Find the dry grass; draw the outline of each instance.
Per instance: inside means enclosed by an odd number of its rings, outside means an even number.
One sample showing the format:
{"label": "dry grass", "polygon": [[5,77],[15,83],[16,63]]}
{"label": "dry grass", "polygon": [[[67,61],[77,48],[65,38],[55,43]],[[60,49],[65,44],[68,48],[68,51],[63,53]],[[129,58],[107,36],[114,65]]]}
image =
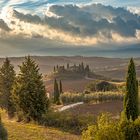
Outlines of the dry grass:
{"label": "dry grass", "polygon": [[14,120],[8,120],[5,114],[6,113],[2,113],[2,120],[4,124],[4,125],[8,132],[8,135],[9,139],[7,140],[80,140],[80,136],[78,136],[63,132],[57,129],[51,128],[47,128],[33,124],[31,124],[19,123]]}
{"label": "dry grass", "polygon": [[89,114],[95,116],[97,116],[101,114],[102,113],[106,113],[106,112],[110,113],[114,116],[116,116],[120,115],[123,109],[123,102],[121,101],[109,101],[111,102],[107,102],[96,104],[83,104],[72,108],[66,111],[67,112],[69,112],[73,114],[81,115],[85,114],[84,115],[88,114],[87,115]]}
{"label": "dry grass", "polygon": [[[83,79],[77,80],[79,79],[74,80],[70,79],[71,80],[62,80],[63,87],[63,91],[66,92],[66,91],[77,92],[83,92],[83,90],[84,90],[86,85],[91,81],[89,80]],[[48,80],[46,81],[45,82],[45,83],[47,91],[49,91],[51,94],[53,92],[54,84],[53,86],[54,82],[53,80]]]}

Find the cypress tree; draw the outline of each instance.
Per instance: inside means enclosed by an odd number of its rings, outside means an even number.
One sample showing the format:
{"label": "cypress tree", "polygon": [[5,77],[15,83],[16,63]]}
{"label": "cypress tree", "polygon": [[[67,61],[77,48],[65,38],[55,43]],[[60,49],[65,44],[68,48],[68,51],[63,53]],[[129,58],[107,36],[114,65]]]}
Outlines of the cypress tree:
{"label": "cypress tree", "polygon": [[2,67],[0,69],[0,84],[1,100],[1,107],[5,109],[7,111],[9,119],[10,117],[11,119],[14,115],[15,110],[11,97],[12,93],[11,92],[12,88],[15,78],[16,75],[14,69],[13,65],[10,64],[10,61],[7,57],[3,63]]}
{"label": "cypress tree", "polygon": [[56,71],[56,69],[54,65],[54,74]]}
{"label": "cypress tree", "polygon": [[6,130],[3,125],[1,119],[1,115],[0,117],[0,140],[8,140],[8,135]]}
{"label": "cypress tree", "polygon": [[65,72],[65,66],[62,66],[62,72]]}
{"label": "cypress tree", "polygon": [[57,64],[56,68],[57,72],[59,70],[59,66]]}
{"label": "cypress tree", "polygon": [[69,66],[70,67],[68,62],[67,65],[67,70],[69,70]]}
{"label": "cypress tree", "polygon": [[83,73],[85,69],[84,68],[84,63],[82,61],[81,66],[81,72]]}
{"label": "cypress tree", "polygon": [[59,84],[59,89],[61,95],[63,92],[62,85],[62,81],[60,79]]}
{"label": "cypress tree", "polygon": [[81,64],[79,64],[78,68],[78,72],[81,73],[82,73],[82,71]]}
{"label": "cypress tree", "polygon": [[136,74],[135,65],[133,60],[132,57],[129,63],[127,75],[126,82],[126,92],[124,100],[124,113],[126,117],[129,121],[129,119],[135,120],[138,116],[138,82],[136,78]]}
{"label": "cypress tree", "polygon": [[25,60],[19,68],[20,68],[20,72],[14,85],[13,90],[13,99],[15,102],[17,113],[21,113],[27,121],[34,120],[34,121],[38,121],[41,117],[44,113],[45,114],[48,109],[49,101],[46,95],[46,92],[44,84],[42,78],[42,74],[39,73],[39,68],[35,61],[30,58],[30,56],[26,57],[25,56]]}
{"label": "cypress tree", "polygon": [[76,64],[74,64],[73,67],[74,68],[73,71],[76,72]]}
{"label": "cypress tree", "polygon": [[60,92],[58,86],[57,80],[55,78],[54,83],[54,103],[56,104],[60,104]]}
{"label": "cypress tree", "polygon": [[90,71],[89,65],[87,65],[85,69],[85,73],[88,75]]}

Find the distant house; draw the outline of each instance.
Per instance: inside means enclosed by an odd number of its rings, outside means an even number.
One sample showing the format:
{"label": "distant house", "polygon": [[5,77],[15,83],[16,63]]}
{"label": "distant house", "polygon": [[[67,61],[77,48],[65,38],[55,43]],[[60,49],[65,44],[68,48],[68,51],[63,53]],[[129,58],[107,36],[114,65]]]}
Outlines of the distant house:
{"label": "distant house", "polygon": [[59,73],[60,71],[60,73],[65,71],[65,67],[63,66],[59,66],[58,71]]}
{"label": "distant house", "polygon": [[73,65],[74,66],[70,66],[68,70],[71,71],[79,71],[79,66]]}

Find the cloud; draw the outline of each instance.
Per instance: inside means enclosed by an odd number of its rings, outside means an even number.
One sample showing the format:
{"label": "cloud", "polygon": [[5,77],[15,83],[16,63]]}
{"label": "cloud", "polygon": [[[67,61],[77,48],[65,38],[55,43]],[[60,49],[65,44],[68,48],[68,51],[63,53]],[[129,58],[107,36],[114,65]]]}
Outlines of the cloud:
{"label": "cloud", "polygon": [[[44,17],[35,14],[25,13],[20,12],[12,8],[8,8],[4,9],[2,13],[7,13],[2,16],[6,27],[2,27],[7,31],[12,31],[9,33],[9,37],[14,36],[20,36],[26,38],[44,38],[59,41],[63,43],[69,43],[75,45],[85,45],[89,46],[94,45],[105,43],[120,43],[118,44],[128,43],[139,42],[140,38],[138,37],[137,33],[140,29],[140,17],[123,8],[115,8],[110,6],[106,6],[99,4],[93,4],[89,5],[82,6],[70,5],[53,5],[48,8],[45,12]],[[5,35],[8,36],[8,33]]]}
{"label": "cloud", "polygon": [[128,5],[127,10],[129,10],[131,13],[136,14],[140,16],[140,7],[139,6],[135,7],[137,6],[129,6]]}
{"label": "cloud", "polygon": [[122,8],[115,8],[108,6],[104,6],[100,4],[95,4],[87,6],[81,7],[71,5],[61,6],[55,5],[50,7],[50,11],[59,16],[60,16],[60,18],[50,17],[46,17],[46,23],[48,23],[51,27],[61,29],[65,31],[72,32],[82,35],[93,36],[99,33],[100,32],[104,33],[105,32],[109,32],[114,31],[122,35],[123,36],[135,36],[136,30],[140,28],[140,17],[137,16]]}
{"label": "cloud", "polygon": [[8,25],[3,21],[5,20],[0,19],[0,26],[1,30],[7,31],[8,32],[12,30],[8,27]]}
{"label": "cloud", "polygon": [[36,15],[26,14],[21,13],[15,10],[13,12],[13,17],[14,15],[17,19],[21,19],[20,20],[25,22],[34,23],[38,24],[41,23],[41,18],[40,17]]}
{"label": "cloud", "polygon": [[[0,56],[9,55],[9,50],[11,55],[19,54],[17,55],[37,54],[35,55],[41,54],[45,55],[47,52],[47,55],[57,54],[58,51],[62,56],[67,50],[67,54],[72,54],[77,55],[84,54],[87,52],[91,54],[94,52],[96,55],[96,50],[114,50],[114,53],[116,48],[123,48],[123,46],[130,45],[130,48],[137,50],[133,45],[140,42],[140,11],[139,7],[140,3],[139,1],[123,0],[125,1],[119,0],[68,0],[70,1],[62,0],[7,0],[0,0],[0,47],[2,51],[0,52]],[[117,6],[125,6],[125,8],[119,7]],[[94,3],[103,3],[101,4],[92,4]]]}

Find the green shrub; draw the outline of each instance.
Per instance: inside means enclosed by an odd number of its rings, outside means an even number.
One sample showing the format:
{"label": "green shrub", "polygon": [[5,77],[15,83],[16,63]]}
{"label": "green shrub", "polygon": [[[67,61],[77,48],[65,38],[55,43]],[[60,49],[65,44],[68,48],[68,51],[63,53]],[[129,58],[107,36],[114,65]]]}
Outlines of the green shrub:
{"label": "green shrub", "polygon": [[84,98],[84,102],[92,102],[90,101],[95,102],[97,102],[95,103],[100,102],[112,101],[117,100],[123,100],[123,94],[118,92],[95,92],[97,93],[85,94]]}
{"label": "green shrub", "polygon": [[121,93],[117,92],[97,92],[88,94],[78,93],[70,93],[68,92],[61,95],[61,102],[62,100],[63,104],[67,104],[79,102],[86,102],[84,103],[93,102],[103,102],[110,101],[119,100],[123,100],[123,96],[125,96]]}
{"label": "green shrub", "polygon": [[127,120],[120,123],[120,131],[122,131],[124,135],[125,140],[140,140],[140,118],[138,119],[134,120],[136,121],[128,120],[130,121]]}
{"label": "green shrub", "polygon": [[84,101],[84,94],[80,93],[73,93],[67,92],[62,94],[61,93],[60,99],[61,97],[61,100],[64,104],[68,104],[73,103],[80,102]]}
{"label": "green shrub", "polygon": [[0,140],[8,140],[8,135],[6,130],[3,125],[1,121],[1,116],[0,118]]}
{"label": "green shrub", "polygon": [[82,139],[85,140],[140,140],[140,119],[138,119],[134,121],[125,121],[121,122],[117,121],[114,122],[111,117],[111,116],[103,114],[104,115],[99,116],[97,120],[97,123],[91,126],[89,126],[87,130],[82,132]]}
{"label": "green shrub", "polygon": [[102,114],[102,115],[98,117],[97,122],[96,124],[88,127],[88,130],[84,131],[82,136],[83,140],[123,140],[123,134],[119,132],[118,126],[116,124],[111,118],[109,114],[105,115],[106,114]]}
{"label": "green shrub", "polygon": [[89,115],[75,115],[70,113],[60,112],[50,112],[48,113],[42,117],[42,118],[39,122],[39,124],[46,126],[54,127],[59,128],[65,131],[69,131],[69,132],[77,134],[82,134],[80,133],[88,127],[86,126],[93,124],[95,122],[95,118],[93,116]]}

